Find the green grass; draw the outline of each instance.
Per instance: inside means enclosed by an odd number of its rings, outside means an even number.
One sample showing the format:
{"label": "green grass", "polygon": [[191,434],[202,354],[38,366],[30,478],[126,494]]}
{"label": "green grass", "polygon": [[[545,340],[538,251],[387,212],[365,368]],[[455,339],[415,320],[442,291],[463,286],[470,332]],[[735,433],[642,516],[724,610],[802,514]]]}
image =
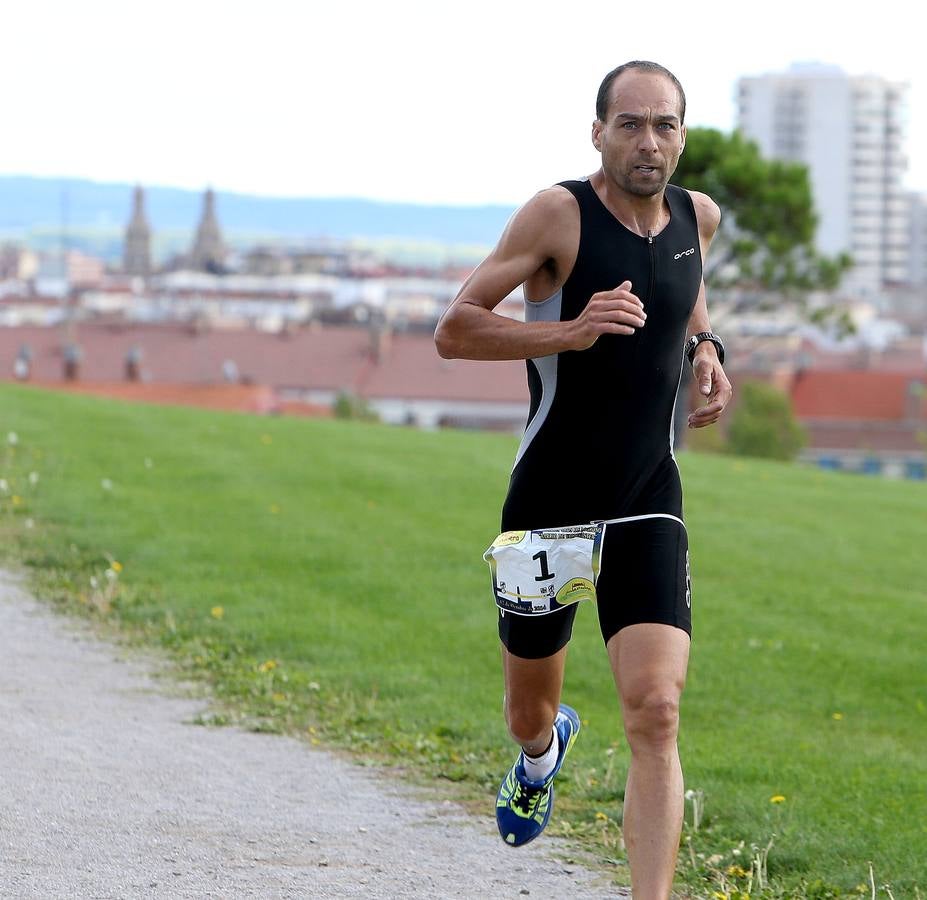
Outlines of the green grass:
{"label": "green grass", "polygon": [[[202,676],[217,692],[216,722],[235,719],[251,727],[292,731],[403,767],[413,776],[446,779],[488,817],[498,779],[513,757],[501,716],[501,678],[488,571],[479,556],[495,535],[516,440],[496,435],[421,432],[355,423],[276,419],[137,406],[2,385],[0,396],[0,535],[9,558],[26,562],[40,594],[70,609],[84,610],[171,650],[182,672]],[[855,477],[778,464],[681,454],[693,569],[694,639],[680,741],[688,788],[704,794],[702,822],[696,831],[689,802],[678,880],[694,897],[747,890],[748,878],[737,875],[771,839],[767,888],[752,897],[845,896],[873,877],[900,898],[927,890],[927,678],[923,652],[927,486]],[[564,697],[581,711],[586,726],[558,789],[557,831],[612,859],[617,879],[628,878],[618,840],[622,791],[628,758],[610,675],[592,609],[582,609],[570,652]],[[122,571],[106,579],[112,559]]]}

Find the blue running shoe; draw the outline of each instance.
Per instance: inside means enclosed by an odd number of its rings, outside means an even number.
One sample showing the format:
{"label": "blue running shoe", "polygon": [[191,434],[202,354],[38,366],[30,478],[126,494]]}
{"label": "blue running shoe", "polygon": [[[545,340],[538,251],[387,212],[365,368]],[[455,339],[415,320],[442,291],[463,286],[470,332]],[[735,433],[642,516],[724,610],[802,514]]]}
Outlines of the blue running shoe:
{"label": "blue running shoe", "polygon": [[522,846],[540,835],[548,823],[553,807],[553,781],[581,728],[578,714],[569,706],[561,704],[554,724],[559,740],[558,757],[553,771],[543,780],[533,782],[527,778],[524,768],[524,756],[523,751],[501,784],[497,797],[496,815],[499,831],[504,841],[511,846]]}

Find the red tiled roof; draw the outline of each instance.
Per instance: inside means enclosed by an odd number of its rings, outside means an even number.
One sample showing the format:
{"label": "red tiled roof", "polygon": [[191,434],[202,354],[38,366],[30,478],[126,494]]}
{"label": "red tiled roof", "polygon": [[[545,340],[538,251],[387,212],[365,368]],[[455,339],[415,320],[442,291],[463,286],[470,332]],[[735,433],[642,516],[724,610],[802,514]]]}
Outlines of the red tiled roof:
{"label": "red tiled roof", "polygon": [[517,403],[527,403],[528,395],[524,361],[499,361],[445,360],[439,356],[430,336],[396,334],[388,340],[381,362],[375,366],[372,362],[365,368],[360,384],[361,393],[370,399],[385,398],[464,400]]}
{"label": "red tiled roof", "polygon": [[[923,388],[927,383],[927,371],[905,373],[859,370],[807,370],[798,374],[792,387],[792,400],[796,415],[802,419],[825,419],[899,421],[910,417],[915,410],[921,418],[927,417],[927,392]],[[922,393],[916,405],[911,399],[910,391],[912,382],[922,385]]]}
{"label": "red tiled roof", "polygon": [[0,328],[0,379],[13,379],[15,360],[21,346],[29,345],[32,355],[31,381],[51,383],[64,381],[64,347],[72,341],[80,347],[79,384],[124,382],[127,353],[137,346],[142,352],[140,367],[143,383],[163,385],[223,385],[223,363],[233,361],[242,381],[274,388],[296,388],[332,391],[346,390],[372,398],[402,397],[411,399],[466,400],[520,403],[528,402],[524,362],[480,362],[440,359],[430,334],[394,334],[385,341],[379,362],[374,361],[371,335],[365,327],[317,325],[283,335],[247,330],[206,329],[198,332],[188,326],[127,324],[79,323],[69,339],[63,327],[36,327]]}
{"label": "red tiled roof", "polygon": [[223,365],[226,360],[234,362],[241,380],[269,386],[308,386],[329,390],[354,389],[360,369],[367,359],[368,338],[363,330],[346,328],[306,329],[289,337],[249,330],[205,330],[196,332],[187,327],[172,325],[100,325],[83,323],[77,326],[70,341],[62,328],[27,327],[0,329],[0,378],[12,378],[14,362],[20,346],[27,343],[32,351],[32,380],[51,382],[63,380],[64,346],[72,340],[81,348],[79,375],[80,382],[115,382],[125,379],[125,357],[134,346],[142,349],[140,368],[143,380],[161,384],[223,384]]}

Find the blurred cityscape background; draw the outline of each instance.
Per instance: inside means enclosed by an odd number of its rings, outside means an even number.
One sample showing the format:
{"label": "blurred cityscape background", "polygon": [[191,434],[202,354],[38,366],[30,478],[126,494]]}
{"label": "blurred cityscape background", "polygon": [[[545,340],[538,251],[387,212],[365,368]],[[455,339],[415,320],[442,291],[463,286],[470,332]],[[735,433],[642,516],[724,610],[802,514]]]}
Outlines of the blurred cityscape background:
{"label": "blurred cityscape background", "polygon": [[[435,324],[465,278],[496,241],[514,206],[441,206],[379,201],[270,197],[139,184],[11,175],[0,177],[0,379],[141,400],[198,405],[272,415],[361,416],[421,428],[456,427],[521,431],[528,411],[524,363],[440,360],[431,341]],[[905,187],[909,85],[877,75],[856,76],[829,65],[805,64],[739,80],[735,87],[736,135],[692,128],[688,150],[700,157],[674,181],[710,193],[722,204],[727,231],[716,250],[720,263],[706,270],[713,325],[725,338],[737,403],[752,405],[715,435],[678,434],[700,448],[796,457],[816,465],[895,477],[924,478],[927,426],[927,193]],[[808,224],[785,217],[774,226],[755,224],[757,209],[792,208],[776,195],[758,196],[749,209],[722,167],[737,151],[749,165],[783,163],[769,171],[793,186],[806,179],[817,223],[808,242],[796,238]],[[804,271],[773,272],[777,263],[795,251],[803,248]],[[520,289],[497,310],[516,319],[524,316]],[[680,410],[695,400],[685,385]]]}

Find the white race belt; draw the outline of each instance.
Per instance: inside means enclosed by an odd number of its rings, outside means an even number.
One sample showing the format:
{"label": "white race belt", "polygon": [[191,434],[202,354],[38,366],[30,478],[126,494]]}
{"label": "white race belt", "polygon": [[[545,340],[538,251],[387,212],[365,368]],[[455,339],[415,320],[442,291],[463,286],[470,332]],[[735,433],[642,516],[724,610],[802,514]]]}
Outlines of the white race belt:
{"label": "white race belt", "polygon": [[595,600],[595,586],[600,566],[600,552],[606,522],[526,531],[510,531],[501,533],[483,555],[491,570],[494,596],[499,609],[522,615],[544,615],[585,599]]}

